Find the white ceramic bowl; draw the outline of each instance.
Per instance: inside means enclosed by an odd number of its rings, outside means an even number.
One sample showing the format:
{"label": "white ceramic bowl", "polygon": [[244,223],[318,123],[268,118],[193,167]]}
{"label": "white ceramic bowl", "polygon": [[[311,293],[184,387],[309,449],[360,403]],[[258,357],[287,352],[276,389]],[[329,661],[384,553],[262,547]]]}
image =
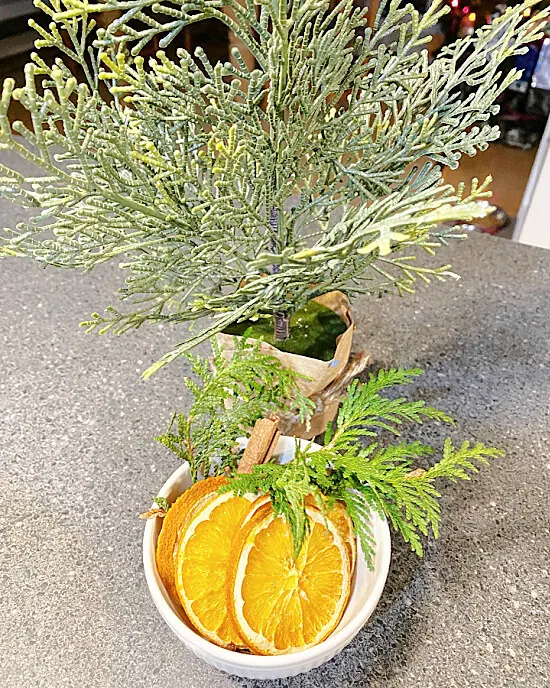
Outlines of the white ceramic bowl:
{"label": "white ceramic bowl", "polygon": [[[368,620],[377,604],[385,584],[390,561],[391,545],[388,524],[374,513],[372,525],[376,546],[374,571],[369,571],[359,546],[357,562],[349,603],[340,624],[328,638],[316,646],[293,654],[274,656],[256,656],[235,652],[216,646],[196,633],[188,624],[171,600],[163,585],[156,568],[155,554],[157,539],[162,524],[159,518],[147,521],[144,534],[143,553],[145,575],[152,599],[164,620],[186,647],[207,663],[230,674],[252,679],[272,679],[293,676],[310,670],[330,660],[350,642]],[[183,464],[165,483],[159,494],[172,502],[192,484],[188,464]],[[281,463],[286,463],[293,457],[295,438],[281,436],[275,454]],[[319,446],[312,444],[310,448],[315,449]]]}

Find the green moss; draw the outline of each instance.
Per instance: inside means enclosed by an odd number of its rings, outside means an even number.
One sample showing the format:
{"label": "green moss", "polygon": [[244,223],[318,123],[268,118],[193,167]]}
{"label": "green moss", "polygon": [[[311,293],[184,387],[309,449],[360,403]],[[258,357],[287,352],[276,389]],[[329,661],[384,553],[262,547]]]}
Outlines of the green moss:
{"label": "green moss", "polygon": [[294,313],[290,319],[290,339],[275,342],[273,335],[273,316],[261,316],[255,321],[247,320],[227,327],[224,333],[234,335],[243,335],[247,329],[250,337],[264,340],[281,351],[310,357],[329,362],[334,357],[337,337],[346,331],[347,326],[340,316],[330,309],[313,301],[309,301],[305,306]]}

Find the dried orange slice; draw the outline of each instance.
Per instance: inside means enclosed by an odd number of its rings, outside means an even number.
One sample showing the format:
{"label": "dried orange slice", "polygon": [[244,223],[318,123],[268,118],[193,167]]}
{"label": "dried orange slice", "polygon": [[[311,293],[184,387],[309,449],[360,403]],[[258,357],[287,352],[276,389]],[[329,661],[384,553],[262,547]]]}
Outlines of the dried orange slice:
{"label": "dried orange slice", "polygon": [[260,495],[256,495],[256,497],[252,503],[248,512],[240,525],[241,528],[245,526],[248,522],[255,514],[258,510],[266,505],[271,505],[271,500],[269,495],[262,494]]}
{"label": "dried orange slice", "polygon": [[228,613],[226,601],[227,582],[226,577],[232,543],[256,496],[238,497],[229,492],[217,496],[205,504],[187,523],[181,535],[176,554],[175,575],[175,584],[182,605],[190,621],[202,635],[217,645],[231,649],[244,644]]}
{"label": "dried orange slice", "polygon": [[350,569],[347,548],[334,523],[324,517],[317,508],[307,507],[306,512],[310,522],[310,529],[300,555],[294,560],[291,534],[287,522],[280,516],[276,517],[270,505],[260,507],[241,529],[235,541],[229,564],[227,599],[229,611],[239,632],[247,646],[258,654],[271,655],[293,653],[315,645],[325,639],[336,627],[345,609],[350,593]]}
{"label": "dried orange slice", "polygon": [[[344,501],[336,500],[331,508],[327,506],[325,512],[326,517],[333,522],[344,541],[348,550],[350,565],[350,569],[352,576],[355,569],[357,554],[357,543],[352,521],[348,513]],[[317,506],[316,499],[311,495],[306,496],[306,506]],[[329,501],[324,497],[325,502]]]}
{"label": "dried orange slice", "polygon": [[166,515],[162,520],[162,528],[157,540],[156,559],[157,569],[164,585],[173,600],[179,604],[179,598],[176,590],[174,569],[175,565],[175,554],[179,538],[187,523],[194,514],[211,499],[215,498],[220,487],[227,482],[227,478],[222,477],[213,477],[198,481],[187,490],[174,502]]}

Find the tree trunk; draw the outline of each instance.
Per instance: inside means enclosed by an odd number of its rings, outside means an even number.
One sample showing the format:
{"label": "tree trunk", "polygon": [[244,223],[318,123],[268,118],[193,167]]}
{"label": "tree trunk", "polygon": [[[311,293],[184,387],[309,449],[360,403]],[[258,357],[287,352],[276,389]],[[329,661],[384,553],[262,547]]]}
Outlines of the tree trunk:
{"label": "tree trunk", "polygon": [[[274,313],[274,341],[283,341],[288,339],[290,335],[289,326],[289,316],[287,312],[283,311],[278,311]],[[270,243],[270,247],[273,252],[276,250],[276,238],[278,230],[278,225],[279,209],[275,207],[270,208],[269,220],[269,224],[273,234]],[[272,267],[272,273],[275,274],[279,272],[279,266],[274,264]]]}
{"label": "tree trunk", "polygon": [[278,311],[274,313],[274,341],[283,341],[288,339],[290,335],[289,322],[290,319],[288,313],[284,311]]}
{"label": "tree trunk", "polygon": [[[269,224],[271,229],[273,233],[270,242],[270,248],[271,252],[275,253],[277,249],[276,237],[278,233],[278,224],[279,210],[275,207],[270,208],[269,220]],[[272,273],[274,274],[279,272],[279,266],[274,264],[272,267]]]}

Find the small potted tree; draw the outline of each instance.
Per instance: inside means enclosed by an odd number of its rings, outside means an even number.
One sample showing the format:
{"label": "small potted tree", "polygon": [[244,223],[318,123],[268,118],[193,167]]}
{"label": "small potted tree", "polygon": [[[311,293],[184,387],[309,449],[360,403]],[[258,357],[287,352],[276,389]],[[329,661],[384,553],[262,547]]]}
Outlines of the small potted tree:
{"label": "small potted tree", "polygon": [[[473,155],[499,136],[497,128],[485,123],[496,111],[495,98],[519,75],[514,69],[503,78],[499,66],[538,36],[539,19],[522,16],[537,0],[512,7],[492,24],[442,50],[430,65],[424,49],[430,29],[450,8],[438,0],[423,15],[399,0],[381,3],[370,28],[366,9],[355,8],[351,0],[227,2],[223,9],[217,0],[34,0],[52,19],[48,29],[31,22],[40,35],[36,48],[56,47],[62,56],[49,63],[37,52],[25,69],[25,84],[17,89],[12,79],[5,80],[0,105],[0,143],[42,171],[28,178],[3,166],[0,183],[1,195],[38,212],[32,219],[2,233],[0,255],[27,256],[56,267],[89,270],[108,260],[117,260],[128,275],[119,293],[125,308],[110,307],[83,323],[89,331],[123,333],[150,323],[201,323],[200,330],[182,334],[183,340],[143,373],[148,376],[215,333],[261,335],[266,350],[313,378],[301,387],[315,395],[342,375],[349,356],[353,324],[347,298],[359,293],[409,292],[418,278],[426,282],[452,275],[448,265],[433,268],[417,263],[415,251],[431,255],[457,233],[439,225],[487,215],[488,180],[455,190],[442,182],[442,166],[457,166],[462,154]],[[212,65],[199,47],[193,54],[172,47],[183,27],[212,17],[224,22],[255,60],[249,67],[236,47],[231,62]],[[32,125],[9,121],[8,110],[12,99],[27,109]],[[109,9],[118,17],[106,28],[96,30],[95,13]],[[141,53],[156,41],[161,48],[146,60]],[[468,96],[461,96],[462,85],[477,87]]]}

